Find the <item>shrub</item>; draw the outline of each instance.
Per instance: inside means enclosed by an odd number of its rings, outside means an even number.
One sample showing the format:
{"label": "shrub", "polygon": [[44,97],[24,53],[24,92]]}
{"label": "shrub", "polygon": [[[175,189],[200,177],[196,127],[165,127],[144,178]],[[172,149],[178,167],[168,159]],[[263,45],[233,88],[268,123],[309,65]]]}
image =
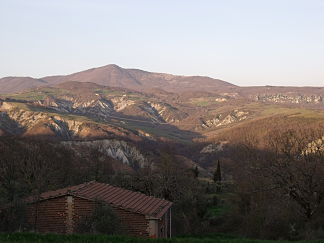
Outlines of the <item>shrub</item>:
{"label": "shrub", "polygon": [[112,235],[115,234],[121,234],[121,232],[120,225],[121,225],[118,217],[114,211],[108,204],[101,202],[97,202],[94,210],[91,216],[83,217],[78,225],[77,230],[79,233],[106,234]]}
{"label": "shrub", "polygon": [[19,201],[15,201],[12,206],[0,210],[0,232],[9,232],[24,231],[30,228],[30,227],[26,221],[26,205]]}

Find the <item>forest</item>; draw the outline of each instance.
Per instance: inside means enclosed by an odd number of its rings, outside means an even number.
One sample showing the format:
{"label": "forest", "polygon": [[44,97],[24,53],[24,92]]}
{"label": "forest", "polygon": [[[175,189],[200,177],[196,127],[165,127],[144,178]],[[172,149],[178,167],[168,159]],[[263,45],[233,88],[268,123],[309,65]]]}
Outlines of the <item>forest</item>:
{"label": "forest", "polygon": [[268,239],[303,240],[320,239],[324,237],[324,154],[322,129],[282,128],[270,134],[266,139],[254,134],[244,134],[244,130],[240,131],[240,138],[230,145],[225,153],[232,155],[226,159],[221,156],[207,158],[216,166],[211,179],[201,175],[198,167],[184,168],[175,154],[190,153],[194,148],[165,143],[155,147],[151,144],[137,144],[139,148],[149,148],[155,161],[154,166],[148,166],[131,171],[123,170],[115,171],[113,166],[114,160],[101,155],[99,150],[86,148],[76,152],[57,141],[3,137],[0,140],[0,189],[1,193],[0,204],[1,211],[0,232],[32,231],[32,225],[28,225],[25,218],[26,197],[48,191],[93,180],[107,183],[173,201],[173,236],[189,235],[196,236],[207,234],[220,233],[257,239]]}

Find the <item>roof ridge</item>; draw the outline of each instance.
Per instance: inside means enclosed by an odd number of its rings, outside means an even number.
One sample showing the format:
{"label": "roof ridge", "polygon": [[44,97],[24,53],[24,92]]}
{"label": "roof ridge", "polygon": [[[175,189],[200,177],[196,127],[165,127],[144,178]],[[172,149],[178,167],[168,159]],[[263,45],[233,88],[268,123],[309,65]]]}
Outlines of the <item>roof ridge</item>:
{"label": "roof ridge", "polygon": [[129,192],[140,194],[146,197],[152,198],[160,200],[167,202],[168,202],[170,201],[164,198],[160,198],[152,195],[148,195],[140,191],[136,191],[129,189],[128,189],[121,187],[117,186],[107,183],[98,182],[94,180],[89,182],[87,183],[90,183],[95,182],[99,184],[103,184],[108,185],[112,187],[122,189],[122,190],[131,191]]}
{"label": "roof ridge", "polygon": [[70,192],[71,193],[76,193],[82,189],[86,188],[86,187],[95,183],[99,183],[94,180],[93,180],[85,183],[83,183],[83,185],[76,189],[72,191],[68,190],[67,194],[68,193]]}

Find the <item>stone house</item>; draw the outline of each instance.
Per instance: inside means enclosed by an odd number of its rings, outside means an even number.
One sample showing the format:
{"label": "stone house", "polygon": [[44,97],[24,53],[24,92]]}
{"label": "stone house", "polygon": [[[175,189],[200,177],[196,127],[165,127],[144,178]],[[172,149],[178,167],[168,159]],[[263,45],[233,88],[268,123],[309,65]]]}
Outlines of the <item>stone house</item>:
{"label": "stone house", "polygon": [[27,214],[28,222],[34,226],[35,231],[43,233],[56,233],[67,234],[76,232],[76,228],[79,222],[86,216],[91,216],[97,201],[100,201],[109,204],[120,220],[122,229],[127,235],[148,238],[166,238],[171,237],[171,210],[172,202],[162,199],[146,195],[142,193],[132,191],[102,183],[92,181],[90,182],[53,191],[43,192],[37,199],[33,198],[28,198]]}

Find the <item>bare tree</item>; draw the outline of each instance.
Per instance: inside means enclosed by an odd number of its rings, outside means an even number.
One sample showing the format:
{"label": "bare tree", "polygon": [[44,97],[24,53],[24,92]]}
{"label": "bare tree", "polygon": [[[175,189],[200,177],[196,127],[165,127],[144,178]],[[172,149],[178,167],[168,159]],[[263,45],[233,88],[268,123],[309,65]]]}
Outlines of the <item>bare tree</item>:
{"label": "bare tree", "polygon": [[244,145],[241,147],[244,152],[240,156],[246,160],[244,172],[246,175],[242,185],[247,181],[250,185],[250,192],[264,192],[271,191],[278,195],[297,204],[300,212],[308,222],[312,218],[323,202],[324,198],[324,150],[313,142],[324,136],[321,130],[306,130],[301,128],[297,129],[279,130],[271,134],[266,141],[266,147],[261,149],[251,145]]}
{"label": "bare tree", "polygon": [[285,133],[275,134],[269,139],[269,146],[272,152],[263,169],[264,176],[268,177],[276,188],[280,188],[281,192],[285,194],[299,205],[303,214],[308,220],[310,220],[321,204],[324,198],[324,152],[322,148],[318,147],[310,147],[317,140],[322,137],[320,131],[291,130],[286,131]]}

